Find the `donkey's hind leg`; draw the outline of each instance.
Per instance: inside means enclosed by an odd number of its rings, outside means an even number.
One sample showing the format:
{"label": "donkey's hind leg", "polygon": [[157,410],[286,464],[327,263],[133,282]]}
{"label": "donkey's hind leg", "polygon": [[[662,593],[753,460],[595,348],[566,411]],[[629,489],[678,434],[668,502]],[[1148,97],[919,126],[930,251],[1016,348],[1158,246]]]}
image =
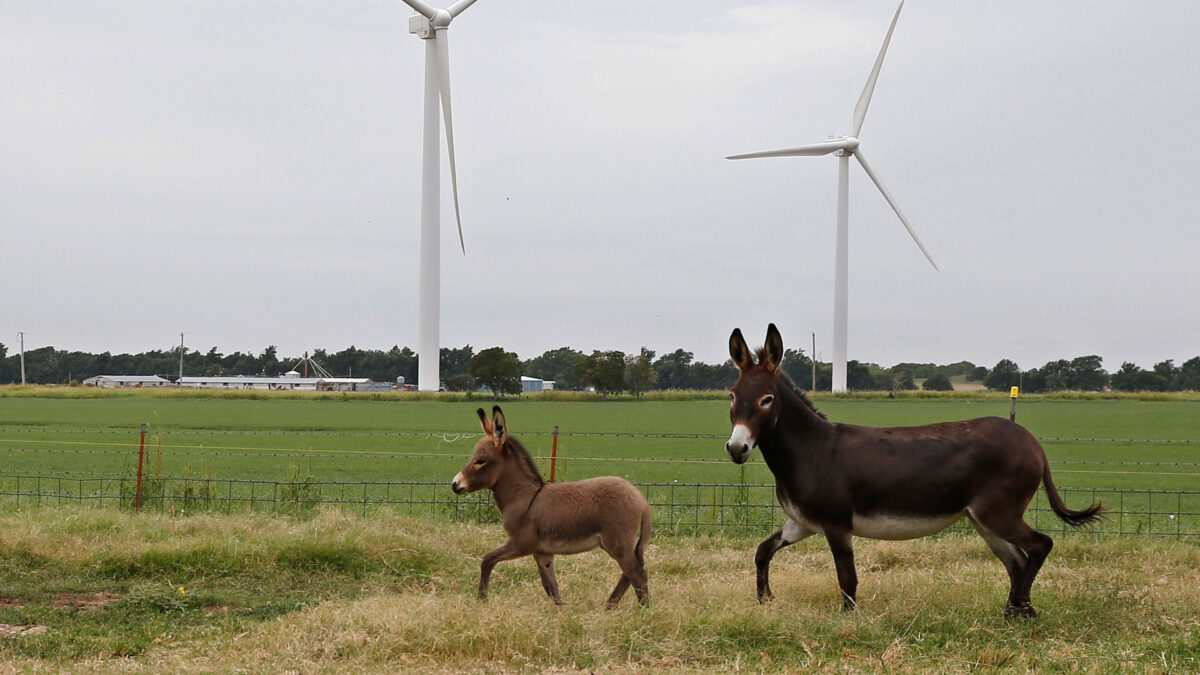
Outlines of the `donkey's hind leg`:
{"label": "donkey's hind leg", "polygon": [[607,607],[611,609],[617,606],[627,590],[631,583],[628,576],[622,573],[613,591],[610,595],[607,602]]}
{"label": "donkey's hind leg", "polygon": [[548,596],[554,601],[556,605],[563,605],[559,592],[558,584],[554,567],[554,556],[547,554],[534,554],[534,558],[537,564],[539,573],[543,587]]}
{"label": "donkey's hind leg", "polygon": [[973,527],[1004,566],[1010,579],[1010,591],[1007,602],[1009,609],[1018,606],[1021,584],[1024,571],[1027,565],[1027,556],[1018,548],[984,526],[972,515],[968,514],[968,519]]}
{"label": "donkey's hind leg", "polygon": [[1005,613],[1007,617],[1036,617],[1037,613],[1032,605],[1030,596],[1032,584],[1053,546],[1053,540],[1048,536],[1035,530],[1024,522],[1023,514],[1018,514],[1014,517],[991,517],[972,511],[972,521],[996,554],[1002,560],[1009,571],[1012,587]]}
{"label": "donkey's hind leg", "polygon": [[635,545],[631,542],[627,545],[610,545],[606,542],[602,542],[602,547],[617,563],[622,571],[622,575],[608,600],[608,608],[615,608],[630,585],[632,585],[638,598],[639,603],[644,606],[649,606],[648,576],[643,563],[637,554]]}
{"label": "donkey's hind leg", "polygon": [[781,529],[765,540],[759,545],[755,557],[757,584],[757,597],[760,602],[767,602],[773,598],[769,583],[769,567],[774,555],[781,549],[814,534],[811,530],[807,529],[788,519]]}

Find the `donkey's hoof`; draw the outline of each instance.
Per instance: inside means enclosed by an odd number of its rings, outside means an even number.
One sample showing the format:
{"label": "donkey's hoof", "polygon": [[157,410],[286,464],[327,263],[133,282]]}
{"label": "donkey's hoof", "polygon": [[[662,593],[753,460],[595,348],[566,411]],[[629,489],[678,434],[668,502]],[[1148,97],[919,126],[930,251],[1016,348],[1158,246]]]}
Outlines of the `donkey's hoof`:
{"label": "donkey's hoof", "polygon": [[1005,619],[1035,619],[1038,615],[1036,609],[1031,605],[1026,604],[1019,606],[1010,605],[1006,607],[1005,614]]}

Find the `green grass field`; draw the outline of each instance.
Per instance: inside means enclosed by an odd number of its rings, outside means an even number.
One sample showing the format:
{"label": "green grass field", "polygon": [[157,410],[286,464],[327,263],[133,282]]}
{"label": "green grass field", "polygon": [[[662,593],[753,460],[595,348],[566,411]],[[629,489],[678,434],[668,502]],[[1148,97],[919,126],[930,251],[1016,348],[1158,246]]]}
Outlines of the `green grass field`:
{"label": "green grass field", "polygon": [[[367,511],[322,507],[283,515],[61,507],[27,508],[29,501],[0,510],[0,671],[189,672],[595,672],[962,672],[1000,668],[1023,672],[1198,672],[1200,551],[1195,538],[1060,536],[1060,522],[1045,528],[1058,542],[1032,594],[1043,615],[1036,622],[1001,619],[1007,585],[1002,568],[977,536],[952,534],[913,542],[856,541],[860,610],[842,615],[829,550],[817,537],[780,553],[773,567],[774,604],[755,603],[752,557],[758,536],[669,536],[676,513],[656,507],[656,536],[647,552],[654,606],[605,612],[601,606],[615,579],[615,566],[601,553],[558,558],[565,608],[555,609],[542,594],[532,563],[516,560],[498,566],[487,603],[473,599],[480,557],[504,539],[498,525],[410,517],[385,506]],[[299,469],[324,481],[447,481],[464,463],[479,434],[474,409],[492,402],[387,397],[103,395],[58,391],[43,396],[0,391],[0,477],[128,475],[136,456],[139,426],[149,423],[148,460],[165,474],[280,480]],[[512,427],[547,470],[552,428],[561,427],[559,472],[570,479],[615,473],[640,483],[770,483],[759,456],[743,469],[728,462],[722,446],[730,431],[725,400],[609,401],[515,400],[502,403]],[[1017,418],[1045,442],[1059,487],[1200,491],[1200,400],[1022,398]],[[903,425],[1008,413],[1007,398],[980,396],[886,398],[825,396],[816,403],[832,420],[875,425]],[[1200,512],[1200,504],[1182,502],[1155,507],[1163,512],[1135,527],[1171,533],[1173,512]],[[766,488],[753,496],[768,529],[783,518]],[[445,504],[458,503],[445,487],[437,490]],[[1067,499],[1081,507],[1088,497],[1075,491]]]}
{"label": "green grass field", "polygon": [[[457,402],[323,398],[191,398],[125,395],[95,398],[0,397],[0,465],[3,470],[48,475],[114,475],[127,471],[136,458],[139,425],[149,423],[148,456],[166,474],[280,480],[295,466],[320,480],[444,481],[458,472],[480,434],[474,409],[492,405],[489,400]],[[729,431],[726,402],[719,400],[580,402],[510,400],[502,402],[513,429],[548,472],[552,428],[560,427],[558,474],[570,479],[613,473],[640,482],[725,483],[742,480],[739,469],[727,461],[722,447]],[[1200,400],[1085,400],[1026,398],[1021,400],[1017,420],[1042,439],[1061,487],[1200,490]],[[881,426],[910,425],[988,415],[1008,416],[1008,399],[996,397],[896,398],[837,398],[817,397],[817,405],[831,420]],[[760,458],[755,454],[744,479],[755,484],[772,482]]]}

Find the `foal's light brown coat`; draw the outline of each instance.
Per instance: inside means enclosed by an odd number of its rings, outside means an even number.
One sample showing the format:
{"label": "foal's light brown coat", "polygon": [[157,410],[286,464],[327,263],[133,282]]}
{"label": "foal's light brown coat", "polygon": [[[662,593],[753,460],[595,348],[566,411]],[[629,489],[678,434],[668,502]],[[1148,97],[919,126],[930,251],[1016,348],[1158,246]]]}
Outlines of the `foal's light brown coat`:
{"label": "foal's light brown coat", "polygon": [[452,489],[457,495],[486,488],[492,491],[509,539],[501,546],[485,555],[482,561],[479,596],[486,597],[491,572],[496,563],[529,555],[535,557],[544,590],[558,604],[562,604],[553,562],[554,555],[580,553],[599,547],[615,559],[623,573],[608,600],[609,607],[615,607],[631,584],[641,604],[648,605],[649,595],[643,554],[651,526],[650,506],[644,496],[629,482],[619,477],[600,477],[575,482],[545,483],[525,448],[510,435],[502,410],[495,405],[491,421],[482,408],[477,411],[486,435],[477,444],[470,462],[452,481]]}

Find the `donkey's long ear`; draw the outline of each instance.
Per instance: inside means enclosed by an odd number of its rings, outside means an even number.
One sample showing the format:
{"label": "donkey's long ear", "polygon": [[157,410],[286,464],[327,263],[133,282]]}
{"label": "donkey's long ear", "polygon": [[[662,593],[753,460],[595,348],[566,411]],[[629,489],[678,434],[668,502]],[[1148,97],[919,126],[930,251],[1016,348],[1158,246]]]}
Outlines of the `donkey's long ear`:
{"label": "donkey's long ear", "polygon": [[494,430],[494,438],[497,446],[503,446],[508,436],[508,429],[504,415],[499,406],[493,406],[493,413],[492,426]]}
{"label": "donkey's long ear", "polygon": [[782,338],[776,326],[772,322],[768,327],[763,353],[762,363],[768,371],[773,373],[778,369],[783,357],[784,352]]}
{"label": "donkey's long ear", "polygon": [[735,328],[730,336],[729,345],[729,350],[731,358],[736,366],[742,371],[746,371],[754,366],[753,359],[749,348],[740,330],[741,329]]}
{"label": "donkey's long ear", "polygon": [[481,422],[484,433],[488,436],[494,438],[495,435],[492,422],[488,418],[486,412],[481,408],[477,409],[477,414]]}

